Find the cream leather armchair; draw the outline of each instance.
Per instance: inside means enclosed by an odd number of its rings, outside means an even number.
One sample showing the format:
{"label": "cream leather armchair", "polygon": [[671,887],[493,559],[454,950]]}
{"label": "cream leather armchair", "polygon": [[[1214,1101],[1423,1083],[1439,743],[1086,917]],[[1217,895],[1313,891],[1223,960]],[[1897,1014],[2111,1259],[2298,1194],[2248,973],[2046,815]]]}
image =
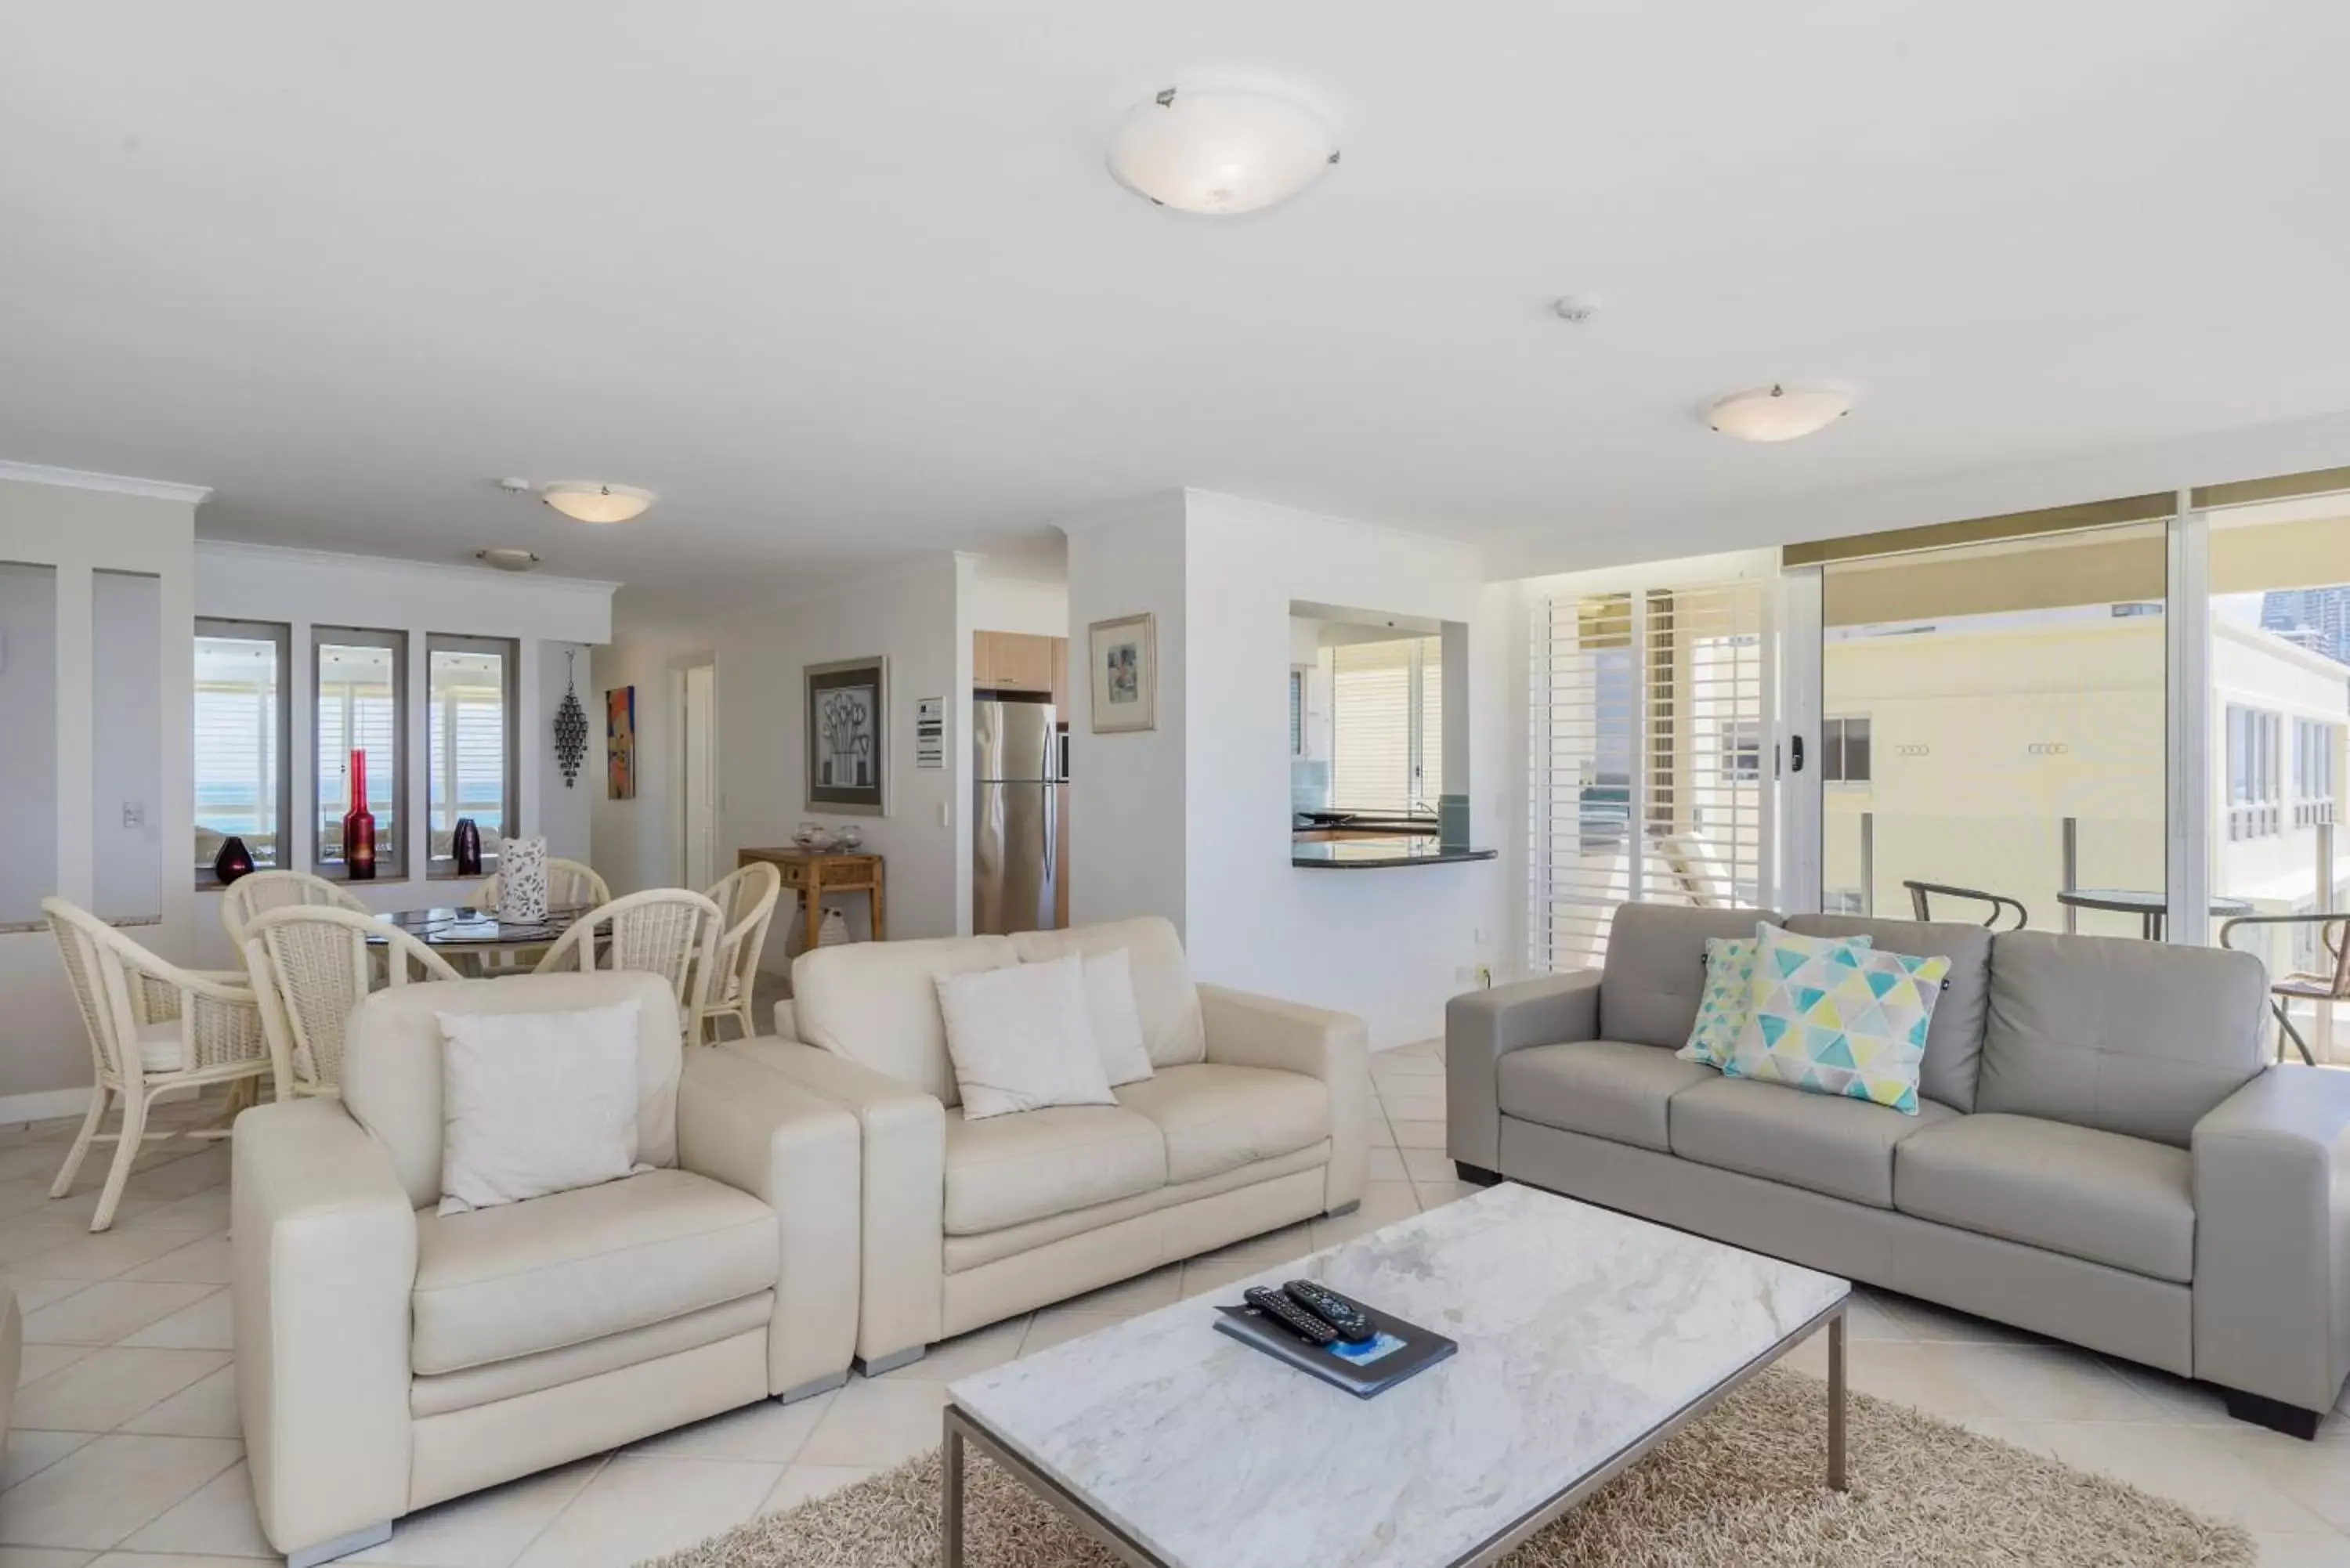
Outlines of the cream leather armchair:
{"label": "cream leather armchair", "polygon": [[[1234,1241],[1359,1203],[1367,1169],[1369,1097],[1365,1025],[1355,1017],[1193,983],[1173,927],[1153,918],[1022,935],[845,945],[811,950],[794,964],[794,1002],[778,1008],[779,1036],[721,1045],[855,1116],[862,1130],[864,1213],[858,1355],[869,1372],[919,1357],[929,1344]],[[1155,1076],[1116,1090],[1118,1106],[1056,1107],[965,1122],[946,1047],[933,976],[1126,947]]]}
{"label": "cream leather armchair", "polygon": [[[655,974],[601,972],[414,984],[369,995],[352,1014],[341,1099],[307,1098],[248,1110],[237,1122],[233,1170],[233,1299],[238,1393],[257,1511],[269,1542],[301,1568],[381,1542],[394,1519],[420,1508],[771,1397],[791,1399],[840,1385],[852,1357],[858,1304],[860,1129],[851,1113],[748,1061],[711,1051],[681,1052],[677,1009],[667,982]],[[635,997],[639,1005],[639,1171],[619,1181],[467,1213],[439,1215],[442,1131],[441,1044],[435,1012],[570,1012]]]}

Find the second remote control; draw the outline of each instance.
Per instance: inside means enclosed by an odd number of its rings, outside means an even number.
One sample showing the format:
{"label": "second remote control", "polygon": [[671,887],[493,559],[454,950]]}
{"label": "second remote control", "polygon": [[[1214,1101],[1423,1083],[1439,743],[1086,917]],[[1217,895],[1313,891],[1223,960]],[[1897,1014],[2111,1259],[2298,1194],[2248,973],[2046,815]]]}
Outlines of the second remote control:
{"label": "second remote control", "polygon": [[1261,1287],[1253,1287],[1243,1293],[1246,1302],[1264,1315],[1273,1319],[1306,1342],[1318,1347],[1328,1345],[1340,1341],[1341,1335],[1324,1320],[1297,1304],[1281,1292]]}
{"label": "second remote control", "polygon": [[1288,1297],[1328,1324],[1343,1342],[1355,1343],[1371,1337],[1374,1332],[1370,1320],[1359,1304],[1312,1281],[1301,1279],[1288,1282],[1283,1289]]}

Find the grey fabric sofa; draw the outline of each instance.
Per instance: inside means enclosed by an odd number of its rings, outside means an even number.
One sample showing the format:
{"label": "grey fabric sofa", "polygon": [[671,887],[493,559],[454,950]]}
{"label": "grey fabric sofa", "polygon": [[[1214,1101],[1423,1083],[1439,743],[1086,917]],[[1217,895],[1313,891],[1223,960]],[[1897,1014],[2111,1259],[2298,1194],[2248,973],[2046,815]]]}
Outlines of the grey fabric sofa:
{"label": "grey fabric sofa", "polygon": [[2237,1417],[2310,1438],[2350,1369],[2350,1071],[2264,1064],[2262,1045],[2265,975],[2257,959],[2228,950],[1931,923],[1801,915],[1783,923],[1807,935],[1872,933],[1879,949],[1953,960],[1929,1030],[1918,1115],[1723,1075],[1674,1056],[1695,1021],[1708,937],[1742,935],[1773,913],[1629,905],[1616,913],[1605,967],[1467,994],[1449,1004],[1447,1025],[1449,1152],[1467,1180],[1509,1178],[2216,1385]]}

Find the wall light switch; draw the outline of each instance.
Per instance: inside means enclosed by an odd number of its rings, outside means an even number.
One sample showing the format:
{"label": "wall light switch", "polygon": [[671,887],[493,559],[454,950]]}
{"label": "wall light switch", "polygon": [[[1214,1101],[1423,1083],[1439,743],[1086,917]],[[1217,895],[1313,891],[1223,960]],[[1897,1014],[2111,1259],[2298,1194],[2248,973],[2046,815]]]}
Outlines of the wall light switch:
{"label": "wall light switch", "polygon": [[121,825],[126,830],[144,827],[144,812],[143,802],[127,801],[122,805]]}

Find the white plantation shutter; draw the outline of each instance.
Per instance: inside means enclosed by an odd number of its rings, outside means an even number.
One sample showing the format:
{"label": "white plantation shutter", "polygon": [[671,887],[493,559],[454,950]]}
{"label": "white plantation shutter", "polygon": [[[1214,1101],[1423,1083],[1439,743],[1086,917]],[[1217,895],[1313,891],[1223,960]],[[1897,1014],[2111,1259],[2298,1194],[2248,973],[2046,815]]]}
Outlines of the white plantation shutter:
{"label": "white plantation shutter", "polygon": [[1767,879],[1773,763],[1764,585],[1746,583],[1565,595],[1536,600],[1530,617],[1531,891],[1529,961],[1537,971],[1583,967],[1601,961],[1614,909],[1627,900],[1727,908],[1759,906]]}
{"label": "white plantation shutter", "polygon": [[244,623],[203,622],[194,639],[195,681],[192,704],[192,763],[199,870],[209,872],[213,836],[243,837],[259,867],[279,865],[284,758],[280,722],[284,628],[255,627],[251,635],[234,629]]}
{"label": "white plantation shutter", "polygon": [[[369,808],[377,817],[376,845],[379,867],[389,869],[398,864],[403,827],[395,818],[400,766],[398,695],[404,639],[395,633],[327,633],[317,639],[316,701],[317,860],[328,864],[341,859],[341,820],[349,805],[349,754],[354,748],[365,750]],[[382,643],[337,640],[359,636],[383,637]]]}
{"label": "white plantation shutter", "polygon": [[1331,795],[1333,806],[1346,810],[1402,812],[1409,805],[1411,735],[1409,700],[1411,642],[1397,640],[1343,644],[1333,649],[1333,742]]}
{"label": "white plantation shutter", "polygon": [[1443,691],[1441,637],[1430,637],[1419,640],[1419,757],[1421,779],[1419,801],[1425,809],[1434,810],[1443,791]]}
{"label": "white plantation shutter", "polygon": [[431,828],[432,851],[437,857],[450,853],[450,836],[459,817],[473,817],[488,839],[516,831],[506,816],[514,721],[508,700],[514,668],[514,644],[504,640],[434,637],[428,641]]}

